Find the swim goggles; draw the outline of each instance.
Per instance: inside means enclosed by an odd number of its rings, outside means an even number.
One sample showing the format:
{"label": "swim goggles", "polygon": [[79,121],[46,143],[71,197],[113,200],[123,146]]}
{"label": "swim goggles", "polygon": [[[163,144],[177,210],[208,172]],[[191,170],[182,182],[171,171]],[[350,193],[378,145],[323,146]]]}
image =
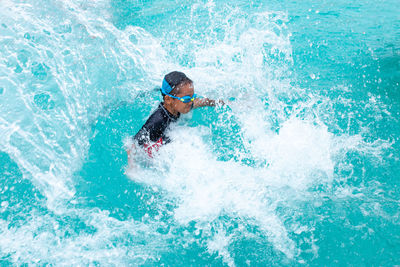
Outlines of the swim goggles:
{"label": "swim goggles", "polygon": [[166,93],[165,95],[167,95],[171,97],[172,98],[177,99],[184,103],[188,103],[194,101],[197,97],[196,93],[195,95],[194,93],[193,96],[189,96],[189,95],[181,97],[174,96],[170,94]]}

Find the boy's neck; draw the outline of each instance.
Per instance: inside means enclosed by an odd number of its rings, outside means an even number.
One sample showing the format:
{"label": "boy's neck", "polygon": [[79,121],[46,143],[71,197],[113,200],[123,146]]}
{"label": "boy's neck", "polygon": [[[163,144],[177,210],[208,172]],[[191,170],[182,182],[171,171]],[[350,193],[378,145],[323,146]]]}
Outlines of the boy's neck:
{"label": "boy's neck", "polygon": [[172,106],[167,104],[164,102],[163,105],[166,110],[174,116],[178,116],[178,112],[175,110],[174,110]]}

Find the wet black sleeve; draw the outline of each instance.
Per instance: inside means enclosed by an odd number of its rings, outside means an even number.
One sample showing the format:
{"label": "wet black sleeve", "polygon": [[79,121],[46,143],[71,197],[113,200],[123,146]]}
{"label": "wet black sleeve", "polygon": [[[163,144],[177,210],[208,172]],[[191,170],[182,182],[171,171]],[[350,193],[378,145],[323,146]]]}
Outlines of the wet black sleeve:
{"label": "wet black sleeve", "polygon": [[168,125],[167,121],[168,119],[164,117],[162,112],[159,108],[158,110],[152,114],[143,126],[136,135],[135,134],[134,140],[136,140],[140,146],[142,146],[147,143],[152,142],[156,142],[161,138],[165,139],[164,134],[165,131]]}

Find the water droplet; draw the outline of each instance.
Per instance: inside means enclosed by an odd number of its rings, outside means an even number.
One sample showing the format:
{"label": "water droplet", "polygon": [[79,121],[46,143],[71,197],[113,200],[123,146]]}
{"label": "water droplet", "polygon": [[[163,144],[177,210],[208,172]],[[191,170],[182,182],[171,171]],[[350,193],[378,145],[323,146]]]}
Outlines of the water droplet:
{"label": "water droplet", "polygon": [[54,31],[58,33],[71,33],[72,31],[71,25],[69,24],[62,24],[64,25],[60,25],[54,28]]}
{"label": "water droplet", "polygon": [[30,40],[31,39],[31,35],[29,33],[25,33],[24,36],[24,38]]}
{"label": "water droplet", "polygon": [[21,73],[23,69],[22,68],[19,64],[17,64],[15,69],[14,70],[15,73]]}
{"label": "water droplet", "polygon": [[53,58],[54,56],[54,55],[50,50],[46,50],[46,53],[49,58]]}
{"label": "water droplet", "polygon": [[51,96],[49,94],[45,93],[39,93],[34,96],[34,103],[35,103],[37,107],[42,108],[40,109],[45,110],[52,109],[54,106],[54,101],[51,100]]}
{"label": "water droplet", "polygon": [[32,68],[31,70],[32,74],[40,80],[42,80],[46,79],[47,75],[47,73],[48,69],[50,68],[43,63],[36,63]]}
{"label": "water droplet", "polygon": [[30,56],[31,55],[29,51],[23,49],[19,51],[17,58],[24,66],[26,66],[26,62],[27,63]]}
{"label": "water droplet", "polygon": [[133,35],[133,34],[129,36],[129,40],[134,44],[137,44],[138,42],[138,41],[135,35]]}

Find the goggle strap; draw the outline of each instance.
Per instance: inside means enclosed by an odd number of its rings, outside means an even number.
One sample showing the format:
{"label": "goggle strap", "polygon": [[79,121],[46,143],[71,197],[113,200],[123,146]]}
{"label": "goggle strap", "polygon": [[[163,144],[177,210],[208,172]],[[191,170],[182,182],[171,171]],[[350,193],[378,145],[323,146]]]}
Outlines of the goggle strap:
{"label": "goggle strap", "polygon": [[171,86],[169,84],[164,78],[163,80],[161,90],[163,94],[168,94],[173,90]]}

